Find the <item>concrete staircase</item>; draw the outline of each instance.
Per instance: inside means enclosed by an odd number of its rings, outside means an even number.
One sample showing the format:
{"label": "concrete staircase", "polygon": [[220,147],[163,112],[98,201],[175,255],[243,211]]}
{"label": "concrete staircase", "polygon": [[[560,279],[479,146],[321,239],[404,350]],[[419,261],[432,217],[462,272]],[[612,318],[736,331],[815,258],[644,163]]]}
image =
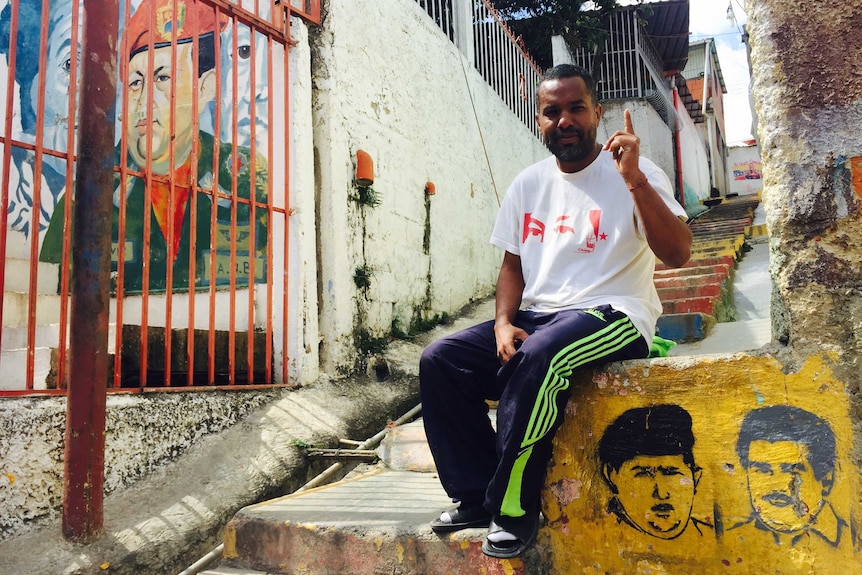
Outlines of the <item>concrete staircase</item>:
{"label": "concrete staircase", "polygon": [[[429,521],[453,505],[440,485],[420,420],[390,430],[377,450],[382,462],[342,481],[248,507],[240,511],[226,528],[223,559],[219,566],[206,571],[201,575],[262,575],[267,574],[340,575],[397,573],[405,575],[451,575],[461,573],[484,573],[490,575],[525,575],[521,559],[500,561],[486,556],[481,552],[485,529],[468,529],[442,538],[430,531]],[[525,561],[538,558],[540,551],[535,547],[526,554]]]}
{"label": "concrete staircase", "polygon": [[[538,575],[553,572],[567,545],[554,546],[553,529],[541,531],[538,543],[521,558],[512,560],[494,560],[480,552],[485,529],[466,530],[443,537],[433,534],[427,522],[452,504],[439,484],[420,421],[392,429],[377,452],[382,463],[343,481],[247,507],[239,512],[226,528],[222,564],[204,571],[204,575],[259,575],[266,574],[315,575],[393,573],[404,575],[449,575],[457,573],[482,573],[492,575]],[[746,242],[756,243],[766,234],[765,226],[752,224],[758,198],[751,197],[728,199],[691,224],[696,239],[691,263],[676,271],[657,266],[655,280],[665,312],[660,321],[661,336],[675,341],[700,343],[719,321],[738,328],[747,327],[734,320],[733,282],[738,263],[746,252]],[[698,380],[711,377],[717,364],[705,363],[692,369],[690,359],[684,359],[675,373],[656,375],[649,368],[631,369],[643,378],[639,385],[646,387],[654,377],[656,389],[687,378]],[[735,351],[748,349],[735,332],[721,338],[739,346]],[[568,488],[560,492],[550,489],[559,498],[570,500]],[[612,384],[598,387],[621,397]],[[683,343],[675,348],[688,349],[693,345]],[[762,257],[755,265],[765,267]]]}
{"label": "concrete staircase", "polygon": [[669,269],[658,261],[654,279],[663,307],[663,314],[656,325],[660,336],[679,343],[703,340],[717,323],[736,321],[733,297],[734,271],[752,241],[759,241],[767,236],[765,224],[754,225],[754,213],[759,204],[759,196],[744,196],[726,199],[703,214],[690,224],[694,237],[691,260],[683,268]]}
{"label": "concrete staircase", "polygon": [[8,229],[5,248],[5,277],[3,303],[2,338],[0,345],[0,369],[3,375],[0,379],[0,390],[21,390],[26,389],[29,327],[32,323],[34,347],[32,356],[33,366],[34,389],[46,389],[54,385],[52,377],[54,354],[59,342],[60,297],[57,293],[59,274],[59,265],[39,262],[35,268],[36,280],[35,304],[31,312],[30,276],[30,241],[20,232]]}

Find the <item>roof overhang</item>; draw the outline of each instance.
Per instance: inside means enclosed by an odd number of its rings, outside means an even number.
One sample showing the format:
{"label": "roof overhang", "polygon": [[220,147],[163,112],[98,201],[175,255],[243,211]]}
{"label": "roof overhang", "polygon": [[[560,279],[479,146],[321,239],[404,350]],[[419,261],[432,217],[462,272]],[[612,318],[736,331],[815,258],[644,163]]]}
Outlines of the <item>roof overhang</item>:
{"label": "roof overhang", "polygon": [[655,46],[665,66],[664,72],[678,72],[684,68],[688,60],[690,0],[664,0],[645,3],[653,12],[648,18],[645,31]]}

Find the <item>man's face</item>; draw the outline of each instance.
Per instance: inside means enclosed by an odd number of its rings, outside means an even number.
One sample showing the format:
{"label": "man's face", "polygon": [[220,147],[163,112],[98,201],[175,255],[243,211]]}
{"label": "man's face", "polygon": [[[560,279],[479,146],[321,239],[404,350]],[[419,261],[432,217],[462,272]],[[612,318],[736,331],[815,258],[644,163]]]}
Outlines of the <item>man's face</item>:
{"label": "man's face", "polygon": [[682,455],[647,456],[639,455],[625,462],[618,471],[610,470],[608,477],[617,488],[617,497],[629,520],[646,533],[664,539],[672,539],[681,534],[687,526],[692,508],[696,486],[699,478],[684,461]]}
{"label": "man's face", "polygon": [[546,81],[541,84],[538,93],[538,112],[536,118],[545,143],[556,157],[561,170],[567,172],[577,171],[589,164],[596,149],[596,139],[597,129],[601,115],[601,106],[595,105],[583,79],[579,77],[571,77]]}
{"label": "man's face", "polygon": [[751,441],[749,449],[749,465],[747,469],[747,477],[751,504],[761,521],[771,529],[779,532],[792,533],[806,529],[819,512],[823,505],[823,484],[815,478],[813,470],[809,462],[809,451],[806,445],[790,441],[771,442],[763,440]]}
{"label": "man's face", "polygon": [[[221,141],[234,142],[234,102],[233,91],[234,73],[236,76],[236,145],[251,147],[251,120],[253,103],[257,151],[267,144],[268,118],[267,38],[258,32],[254,37],[253,58],[252,57],[252,30],[246,25],[241,23],[237,25],[236,44],[236,53],[234,53],[234,33],[233,26],[228,26],[222,36],[221,48],[222,54],[221,128]],[[251,83],[252,59],[255,69],[255,83]]]}
{"label": "man's face", "polygon": [[[71,85],[72,38],[72,2],[52,2],[50,18],[51,27],[48,37],[45,86],[44,130],[42,144],[63,153],[67,148],[69,105],[69,93],[76,88]],[[33,110],[38,110],[38,97],[39,91],[34,89],[31,93]],[[83,2],[79,2],[79,26],[81,25],[83,14]],[[77,45],[74,49],[79,52]],[[79,29],[79,42],[81,41]]]}
{"label": "man's face", "polygon": [[[149,51],[145,50],[133,56],[129,64],[129,77],[127,88],[129,99],[127,134],[129,141],[129,151],[134,161],[142,168],[146,164],[148,127],[151,131],[151,154],[154,173],[165,174],[171,171],[170,159],[171,129],[171,96],[174,89],[175,106],[174,121],[174,167],[181,166],[190,153],[193,139],[193,99],[195,95],[193,88],[193,78],[192,43],[184,43],[177,47],[176,67],[172,67],[170,46],[155,49],[153,55],[153,68],[149,69]],[[147,106],[148,83],[152,83],[153,100],[151,106]]]}

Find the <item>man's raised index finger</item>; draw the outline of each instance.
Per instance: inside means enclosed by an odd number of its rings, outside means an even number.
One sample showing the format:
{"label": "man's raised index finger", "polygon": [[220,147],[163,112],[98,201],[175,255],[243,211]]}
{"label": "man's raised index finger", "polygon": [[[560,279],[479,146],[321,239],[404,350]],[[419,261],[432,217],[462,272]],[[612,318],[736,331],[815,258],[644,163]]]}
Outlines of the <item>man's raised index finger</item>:
{"label": "man's raised index finger", "polygon": [[634,130],[630,110],[625,108],[624,115],[624,123],[625,125],[624,130],[626,133],[633,134],[635,133]]}

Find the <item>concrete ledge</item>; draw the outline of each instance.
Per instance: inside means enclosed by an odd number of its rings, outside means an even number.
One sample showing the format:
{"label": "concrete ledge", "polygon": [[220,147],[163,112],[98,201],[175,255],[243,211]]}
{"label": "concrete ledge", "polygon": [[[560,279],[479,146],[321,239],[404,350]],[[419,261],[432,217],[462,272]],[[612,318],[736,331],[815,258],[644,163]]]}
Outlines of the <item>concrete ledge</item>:
{"label": "concrete ledge", "polygon": [[[571,383],[578,391],[566,408],[567,418],[556,435],[545,495],[547,554],[553,558],[554,573],[691,574],[713,575],[767,573],[827,575],[858,572],[860,473],[853,461],[854,435],[850,401],[843,382],[836,377],[829,356],[809,356],[799,371],[791,371],[767,354],[672,358],[614,364],[594,373],[578,373]],[[788,482],[769,488],[796,497],[809,513],[797,522],[785,518],[787,534],[753,524],[757,512],[767,517],[782,513],[780,504],[751,503],[763,486],[756,474],[750,475],[736,448],[744,418],[768,406],[795,409],[792,416],[798,420],[805,411],[817,417],[818,426],[796,423],[797,432],[814,446],[827,427],[836,447],[812,455],[834,465],[835,476],[821,486],[810,473],[805,480],[813,491],[807,496],[793,495]],[[605,453],[638,452],[634,436],[629,446],[626,434],[637,428],[636,422],[644,423],[685,443],[684,435],[672,429],[689,429],[694,439],[692,451],[695,470],[680,461],[672,475],[661,473],[657,465],[676,466],[671,460],[639,459],[640,469],[653,472],[635,476],[609,468]],[[664,421],[659,405],[671,405],[690,416],[690,424],[680,417]],[[759,455],[763,468],[768,457],[777,458],[771,466],[775,475],[783,454],[772,451]],[[802,447],[792,460],[809,466],[809,447]],[[770,425],[781,426],[782,416],[770,412]]]}
{"label": "concrete ledge", "polygon": [[485,529],[471,529],[440,537],[431,531],[428,522],[443,510],[452,506],[435,474],[376,469],[367,474],[334,484],[243,509],[229,524],[225,537],[225,565],[236,568],[251,567],[271,573],[314,575],[364,575],[372,573],[397,573],[401,575],[449,575],[460,573],[508,574],[513,575],[540,573],[549,563],[536,546],[523,559],[501,561],[486,556],[480,551]]}

